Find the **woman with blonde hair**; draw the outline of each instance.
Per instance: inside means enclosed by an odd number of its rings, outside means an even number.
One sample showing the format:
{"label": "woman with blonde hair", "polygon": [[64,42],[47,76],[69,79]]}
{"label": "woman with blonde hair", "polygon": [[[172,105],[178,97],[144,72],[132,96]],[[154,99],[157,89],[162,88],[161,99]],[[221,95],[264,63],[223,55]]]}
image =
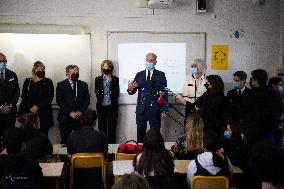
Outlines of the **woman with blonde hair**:
{"label": "woman with blonde hair", "polygon": [[177,139],[176,144],[172,146],[171,150],[172,150],[174,154],[176,159],[194,159],[196,158],[198,154],[203,152],[203,139],[204,135],[203,130],[204,127],[203,122],[200,116],[196,113],[192,113],[187,117],[186,122],[185,131],[184,135],[183,135]]}
{"label": "woman with blonde hair", "polygon": [[32,71],[32,77],[25,79],[23,86],[21,98],[22,98],[18,113],[18,116],[22,115],[26,113],[33,113],[38,115],[40,124],[39,124],[41,132],[48,136],[48,129],[54,125],[52,111],[51,103],[53,99],[54,95],[54,88],[52,80],[46,77],[45,76],[45,66],[41,61],[36,61],[33,66]]}

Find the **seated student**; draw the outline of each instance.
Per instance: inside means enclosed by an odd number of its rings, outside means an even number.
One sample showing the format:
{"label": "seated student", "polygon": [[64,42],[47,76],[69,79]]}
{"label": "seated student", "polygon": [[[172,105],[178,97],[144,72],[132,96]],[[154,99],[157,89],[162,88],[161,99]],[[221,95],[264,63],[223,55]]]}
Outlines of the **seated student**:
{"label": "seated student", "polygon": [[203,152],[203,130],[204,126],[201,117],[196,113],[192,113],[187,117],[185,129],[185,134],[177,139],[176,144],[173,145],[171,149],[174,153],[175,158],[178,159],[194,159],[196,158],[198,154]]}
{"label": "seated student", "polygon": [[71,133],[67,140],[67,148],[68,154],[81,153],[104,153],[104,155],[107,151],[107,144],[105,135],[101,132],[94,130],[94,129],[96,122],[97,116],[96,111],[92,110],[87,110],[87,111],[83,113],[81,118],[83,127],[82,129],[74,131]]}
{"label": "seated student", "polygon": [[[95,125],[97,117],[96,111],[92,110],[88,110],[82,114],[81,119],[83,127],[82,129],[74,131],[70,134],[67,140],[67,150],[69,154],[82,153],[102,153],[107,154],[107,144],[105,135],[101,132],[94,130]],[[74,176],[75,180],[75,188],[85,189],[90,188],[98,188],[102,187],[101,178],[101,168],[94,168],[86,169],[76,168]]]}
{"label": "seated student", "polygon": [[204,143],[204,150],[206,151],[198,155],[196,159],[190,162],[188,166],[187,179],[188,183],[191,183],[192,179],[192,177],[197,175],[206,176],[225,176],[229,178],[230,179],[232,172],[232,165],[230,161],[224,153],[224,149],[220,146],[219,141],[213,138],[205,138]]}
{"label": "seated student", "polygon": [[149,186],[147,181],[142,175],[135,173],[130,173],[132,174],[127,174],[123,175],[120,179],[116,184],[112,186],[112,189],[149,189]]}
{"label": "seated student", "polygon": [[174,164],[173,157],[170,151],[166,150],[164,145],[164,141],[160,132],[158,129],[150,128],[152,129],[148,130],[144,138],[143,148],[142,152],[138,154],[135,158],[133,162],[134,170],[140,174],[144,175],[148,181],[151,188],[173,188],[174,184],[172,181],[174,173]]}
{"label": "seated student", "polygon": [[0,170],[1,176],[4,176],[4,189],[39,189],[39,182],[43,175],[41,168],[37,162],[29,156],[25,154],[20,152],[22,145],[22,138],[19,129],[15,128],[9,128],[5,133],[3,137],[4,139],[4,145],[7,151],[8,155],[0,157]]}
{"label": "seated student", "polygon": [[23,152],[27,153],[27,154],[36,159],[41,159],[45,157],[47,155],[51,155],[53,151],[53,147],[50,141],[46,135],[44,133],[40,132],[40,130],[38,126],[38,118],[37,114],[31,113],[27,113],[17,118],[18,122],[22,124],[20,129],[22,133],[23,137]]}
{"label": "seated student", "polygon": [[259,183],[259,186],[262,185],[262,189],[283,189],[284,187],[284,176],[283,172],[284,168],[284,154],[283,150],[280,149],[270,141],[264,141],[254,145],[251,151],[249,160],[250,164],[250,167],[253,174],[257,179]]}

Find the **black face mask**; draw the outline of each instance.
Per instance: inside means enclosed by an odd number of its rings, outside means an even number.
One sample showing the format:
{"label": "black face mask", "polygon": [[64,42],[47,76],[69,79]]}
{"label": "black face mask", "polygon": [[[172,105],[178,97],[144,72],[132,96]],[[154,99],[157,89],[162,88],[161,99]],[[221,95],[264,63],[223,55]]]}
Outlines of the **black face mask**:
{"label": "black face mask", "polygon": [[73,74],[71,75],[71,79],[73,82],[77,82],[79,78],[79,73],[75,74]]}
{"label": "black face mask", "polygon": [[209,85],[210,84],[206,83],[204,85],[207,91],[209,89]]}
{"label": "black face mask", "polygon": [[37,71],[35,74],[37,77],[42,78],[45,76],[45,71]]}
{"label": "black face mask", "polygon": [[110,69],[104,69],[103,67],[102,72],[106,75],[107,75],[111,73],[113,71]]}

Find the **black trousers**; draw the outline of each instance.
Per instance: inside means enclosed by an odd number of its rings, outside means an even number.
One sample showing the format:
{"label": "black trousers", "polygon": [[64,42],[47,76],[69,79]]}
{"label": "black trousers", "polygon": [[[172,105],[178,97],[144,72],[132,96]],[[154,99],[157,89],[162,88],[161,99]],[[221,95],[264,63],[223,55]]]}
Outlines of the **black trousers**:
{"label": "black trousers", "polygon": [[118,114],[118,106],[112,105],[108,105],[110,106],[99,106],[97,107],[98,121],[98,126],[99,130],[104,132],[106,136],[107,140],[107,143],[111,144],[115,144],[116,142],[116,129]]}
{"label": "black trousers", "polygon": [[60,127],[61,142],[59,143],[64,144],[66,144],[67,140],[67,139],[72,131],[74,130],[78,130],[82,128],[82,124],[81,124],[80,120],[74,119],[67,122],[61,123],[60,122],[59,129]]}

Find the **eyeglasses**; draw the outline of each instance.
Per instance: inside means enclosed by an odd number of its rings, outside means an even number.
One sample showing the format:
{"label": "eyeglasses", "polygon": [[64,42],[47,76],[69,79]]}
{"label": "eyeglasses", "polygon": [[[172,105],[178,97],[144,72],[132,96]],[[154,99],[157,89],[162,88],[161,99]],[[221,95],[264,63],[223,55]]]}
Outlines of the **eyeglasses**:
{"label": "eyeglasses", "polygon": [[0,63],[5,63],[3,64],[7,63],[7,60],[0,60]]}

